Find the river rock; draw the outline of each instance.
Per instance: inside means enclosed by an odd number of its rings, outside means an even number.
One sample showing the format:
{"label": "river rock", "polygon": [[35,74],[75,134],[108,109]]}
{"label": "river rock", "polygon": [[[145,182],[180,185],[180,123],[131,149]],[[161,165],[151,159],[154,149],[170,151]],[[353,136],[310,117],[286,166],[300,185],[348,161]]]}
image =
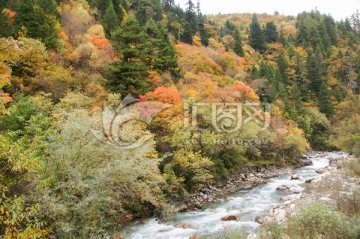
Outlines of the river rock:
{"label": "river rock", "polygon": [[175,212],[182,212],[187,210],[188,208],[188,206],[184,203],[179,203],[175,205],[175,210],[174,208]]}
{"label": "river rock", "polygon": [[300,162],[300,166],[304,167],[305,166],[309,166],[313,165],[313,162],[311,160],[307,159],[302,159]]}
{"label": "river rock", "polygon": [[279,187],[275,189],[278,191],[285,191],[289,190],[289,187],[285,185],[281,185],[283,186],[279,186]]}
{"label": "river rock", "polygon": [[309,179],[304,182],[308,184],[310,183],[315,179],[313,178]]}
{"label": "river rock", "polygon": [[293,201],[301,198],[301,194],[291,194],[293,195],[288,195],[281,198],[282,201]]}
{"label": "river rock", "polygon": [[295,187],[291,187],[289,190],[290,192],[296,194],[301,194],[299,193],[303,192],[304,188],[303,188],[299,186],[293,186]]}
{"label": "river rock", "polygon": [[197,227],[194,226],[189,224],[180,224],[175,226],[177,227],[175,228],[190,229],[197,230]]}
{"label": "river rock", "polygon": [[301,178],[296,174],[291,176],[291,180],[298,180]]}
{"label": "river rock", "polygon": [[325,173],[325,169],[320,169],[316,170],[316,173],[321,174]]}
{"label": "river rock", "polygon": [[275,221],[278,223],[282,222],[286,217],[286,211],[283,209],[280,208],[272,210],[272,212],[271,213]]}
{"label": "river rock", "polygon": [[225,216],[221,218],[219,218],[223,221],[233,221],[237,220],[237,217],[233,215],[228,215],[230,216]]}
{"label": "river rock", "polygon": [[262,225],[266,222],[265,221],[263,217],[257,216],[256,215],[255,222],[256,222]]}

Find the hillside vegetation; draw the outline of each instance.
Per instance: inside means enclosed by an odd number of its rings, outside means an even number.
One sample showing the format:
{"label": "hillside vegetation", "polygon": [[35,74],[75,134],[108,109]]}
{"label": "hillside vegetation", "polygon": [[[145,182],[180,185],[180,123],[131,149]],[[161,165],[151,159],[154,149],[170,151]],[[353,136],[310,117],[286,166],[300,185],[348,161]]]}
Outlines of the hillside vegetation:
{"label": "hillside vegetation", "polygon": [[[199,5],[189,0],[186,10],[182,9],[172,0],[0,0],[0,238],[103,238],[122,228],[133,216],[138,217],[156,216],[166,219],[173,211],[172,204],[208,185],[223,179],[240,167],[270,165],[283,166],[297,163],[305,151],[341,149],[360,156],[360,13],[356,13],[348,19],[336,23],[331,16],[315,11],[302,13],[297,16],[242,14],[204,16]],[[229,130],[234,122],[220,121],[219,130],[214,127],[211,105],[224,106],[237,103],[260,103],[264,105],[263,121],[250,120],[236,131]],[[131,101],[130,93],[139,100],[135,101],[143,116],[154,117],[149,127],[138,120],[128,120],[115,132],[102,117],[108,111],[116,112],[117,107]],[[198,110],[196,119],[192,121],[191,116],[199,103],[208,105]],[[121,147],[139,141],[137,147]],[[158,113],[158,108],[167,108]],[[270,117],[268,125],[264,120]]]}

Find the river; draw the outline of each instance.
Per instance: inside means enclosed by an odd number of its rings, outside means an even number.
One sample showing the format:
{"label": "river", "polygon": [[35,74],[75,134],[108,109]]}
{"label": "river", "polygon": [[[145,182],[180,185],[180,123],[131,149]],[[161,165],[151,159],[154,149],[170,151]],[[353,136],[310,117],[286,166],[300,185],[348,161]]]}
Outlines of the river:
{"label": "river", "polygon": [[[240,191],[236,194],[230,195],[228,200],[224,200],[220,203],[212,204],[207,205],[205,209],[182,213],[175,216],[166,224],[160,223],[154,218],[150,219],[147,224],[131,225],[125,229],[125,238],[134,239],[187,239],[193,235],[208,235],[221,234],[225,229],[234,228],[243,230],[245,232],[253,232],[261,225],[255,222],[255,216],[263,216],[268,213],[274,205],[282,202],[281,197],[291,194],[290,192],[277,191],[276,188],[282,185],[303,185],[307,179],[319,177],[321,176],[314,171],[324,168],[329,165],[329,159],[334,158],[342,158],[347,155],[338,151],[333,153],[318,153],[307,156],[313,163],[313,165],[297,169],[291,174],[285,174],[273,179],[269,182],[249,190]],[[220,218],[228,215],[234,215],[239,219],[235,221],[222,221]],[[180,224],[188,224],[197,228],[195,229],[189,229],[175,228]],[[292,174],[297,174],[301,180],[291,180]]]}

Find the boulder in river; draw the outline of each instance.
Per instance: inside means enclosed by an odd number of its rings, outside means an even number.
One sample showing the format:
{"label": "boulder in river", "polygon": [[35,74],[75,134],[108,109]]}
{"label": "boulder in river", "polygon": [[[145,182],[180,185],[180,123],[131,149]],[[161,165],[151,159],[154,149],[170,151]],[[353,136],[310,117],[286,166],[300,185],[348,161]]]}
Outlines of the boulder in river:
{"label": "boulder in river", "polygon": [[310,160],[308,159],[302,159],[300,162],[300,166],[304,167],[305,166],[310,166],[314,163]]}
{"label": "boulder in river", "polygon": [[278,191],[285,191],[289,190],[289,187],[285,185],[281,185],[283,186],[279,186],[279,187],[275,189]]}
{"label": "boulder in river", "polygon": [[300,179],[299,175],[296,174],[291,176],[291,180],[299,180]]}
{"label": "boulder in river", "polygon": [[316,170],[316,173],[321,174],[325,173],[325,169],[320,169]]}
{"label": "boulder in river", "polygon": [[315,178],[311,178],[305,181],[306,184],[307,182],[307,184],[312,182],[314,179]]}
{"label": "boulder in river", "polygon": [[303,188],[299,186],[294,186],[293,188],[292,186],[289,190],[290,192],[295,194],[299,194],[304,191],[304,188]]}
{"label": "boulder in river", "polygon": [[293,201],[301,198],[301,195],[299,194],[291,194],[293,195],[288,195],[281,198],[282,201]]}
{"label": "boulder in river", "polygon": [[188,208],[186,204],[184,203],[179,203],[175,205],[175,212],[182,212],[187,210]]}
{"label": "boulder in river", "polygon": [[225,216],[221,218],[219,218],[223,221],[233,221],[237,220],[237,217],[233,215],[228,215],[230,216]]}
{"label": "boulder in river", "polygon": [[255,221],[256,222],[262,225],[262,224],[266,223],[265,222],[264,218],[260,216],[256,216]]}
{"label": "boulder in river", "polygon": [[190,229],[197,230],[197,227],[194,226],[189,224],[180,224],[175,226],[177,227],[175,228]]}

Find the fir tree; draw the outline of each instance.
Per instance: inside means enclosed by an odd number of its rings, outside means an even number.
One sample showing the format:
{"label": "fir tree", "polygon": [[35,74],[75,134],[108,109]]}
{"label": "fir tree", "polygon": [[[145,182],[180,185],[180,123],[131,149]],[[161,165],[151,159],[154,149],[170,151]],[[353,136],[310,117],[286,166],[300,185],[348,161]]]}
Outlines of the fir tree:
{"label": "fir tree", "polygon": [[242,45],[242,40],[239,29],[237,28],[236,28],[233,34],[234,42],[234,51],[238,56],[242,56],[243,58],[244,54],[244,53]]}
{"label": "fir tree", "polygon": [[321,112],[325,114],[328,118],[332,117],[334,113],[334,107],[331,101],[331,94],[328,88],[327,87],[326,83],[323,82],[320,87],[318,94],[318,104],[320,111]]}
{"label": "fir tree", "polygon": [[288,71],[289,65],[289,64],[283,53],[281,52],[279,55],[277,62],[279,70],[281,81],[284,85],[289,85]]}
{"label": "fir tree", "polygon": [[307,64],[307,79],[309,80],[310,84],[310,88],[311,92],[316,93],[316,95],[319,91],[322,83],[321,74],[321,69],[320,63],[315,55],[316,54],[312,54],[308,57]]}
{"label": "fir tree", "polygon": [[146,63],[149,56],[147,53],[151,43],[150,43],[147,35],[134,17],[129,17],[128,19],[122,22],[120,28],[116,31],[114,33],[112,38],[114,47],[118,52],[121,57],[120,61],[113,64],[111,68],[110,67],[111,73],[109,77],[108,86],[111,91],[121,93],[122,96],[126,96],[129,92],[137,95],[146,93],[150,88],[150,84],[145,80],[148,74],[147,72],[149,68]]}
{"label": "fir tree", "polygon": [[197,19],[195,11],[195,7],[192,1],[190,0],[188,0],[187,7],[185,14],[185,21],[184,28],[184,32],[182,36],[182,41],[188,44],[192,44],[193,38],[193,37],[196,33],[198,29],[197,28]]}
{"label": "fir tree", "polygon": [[113,3],[111,0],[108,0],[108,5],[104,13],[102,25],[103,25],[106,36],[109,40],[111,38],[111,34],[118,26],[119,28],[119,21],[118,16],[115,11]]}
{"label": "fir tree", "polygon": [[160,74],[166,71],[170,71],[174,75],[178,75],[177,68],[178,66],[176,58],[176,52],[171,44],[167,34],[165,30],[158,24],[152,19],[150,19],[145,27],[145,31],[148,36],[150,43],[149,52],[147,53],[150,57],[147,59],[147,63],[150,69],[158,71]]}
{"label": "fir tree", "polygon": [[141,26],[144,26],[149,19],[155,19],[156,13],[154,10],[154,6],[151,0],[138,0],[135,8],[136,10],[135,15],[137,19]]}
{"label": "fir tree", "polygon": [[267,43],[269,43],[276,42],[278,37],[277,29],[276,26],[273,21],[266,24],[264,35],[265,33],[265,39]]}
{"label": "fir tree", "polygon": [[39,39],[49,48],[54,49],[60,47],[60,24],[58,20],[59,14],[56,8],[56,2],[53,0],[23,0],[20,4],[17,10],[16,9],[17,14],[15,16],[15,24],[19,30],[24,28],[28,37]]}
{"label": "fir tree", "polygon": [[173,9],[175,7],[175,3],[174,0],[162,0],[162,5],[163,3],[164,9],[165,11],[169,11]]}
{"label": "fir tree", "polygon": [[263,52],[266,48],[264,36],[257,18],[256,14],[254,12],[252,22],[250,26],[249,39],[249,45],[257,51]]}
{"label": "fir tree", "polygon": [[198,27],[198,29],[201,40],[202,45],[207,46],[208,46],[209,42],[209,37],[206,29],[205,28],[205,19],[203,15],[202,14],[200,7],[200,1],[197,2],[197,8],[196,6],[197,11]]}

